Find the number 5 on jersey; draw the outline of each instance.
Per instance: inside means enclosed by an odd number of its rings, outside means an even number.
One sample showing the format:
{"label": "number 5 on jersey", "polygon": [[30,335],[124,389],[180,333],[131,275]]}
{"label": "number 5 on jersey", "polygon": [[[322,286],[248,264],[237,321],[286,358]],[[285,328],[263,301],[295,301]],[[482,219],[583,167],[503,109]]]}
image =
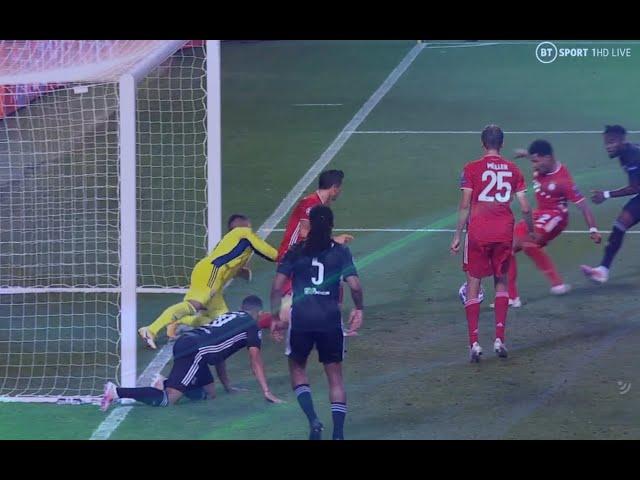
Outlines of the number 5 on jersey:
{"label": "number 5 on jersey", "polygon": [[312,260],[312,266],[318,268],[318,275],[311,278],[313,284],[316,285],[320,285],[323,283],[324,279],[324,266],[322,263],[318,261],[318,259],[314,257]]}
{"label": "number 5 on jersey", "polygon": [[492,170],[487,170],[483,172],[481,179],[484,184],[488,180],[489,182],[479,195],[477,201],[492,202],[496,201],[502,203],[508,203],[511,199],[511,183],[503,181],[507,178],[512,177],[513,173],[509,171],[504,171],[496,172]]}

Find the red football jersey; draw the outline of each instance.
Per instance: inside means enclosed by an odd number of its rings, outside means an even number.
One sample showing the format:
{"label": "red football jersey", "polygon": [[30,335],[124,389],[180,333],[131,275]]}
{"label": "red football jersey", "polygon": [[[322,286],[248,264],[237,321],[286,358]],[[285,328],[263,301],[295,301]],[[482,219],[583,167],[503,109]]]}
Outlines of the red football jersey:
{"label": "red football jersey", "polygon": [[300,227],[300,220],[309,220],[309,211],[315,206],[323,203],[317,192],[313,192],[298,202],[291,215],[287,224],[284,236],[279,248],[278,253],[277,262],[280,262],[290,247],[300,241],[299,235]]}
{"label": "red football jersey", "polygon": [[555,171],[545,175],[534,172],[533,186],[537,203],[537,209],[542,210],[558,210],[564,213],[567,213],[567,201],[577,203],[585,199],[580,192],[574,182],[568,169],[563,165],[559,165]]}
{"label": "red football jersey", "polygon": [[469,163],[464,168],[461,179],[461,189],[467,189],[472,190],[471,208],[468,224],[469,235],[475,239],[486,242],[508,242],[513,240],[514,217],[509,204],[513,200],[515,193],[526,191],[526,186],[523,175],[516,164],[497,155],[486,155],[480,159]]}

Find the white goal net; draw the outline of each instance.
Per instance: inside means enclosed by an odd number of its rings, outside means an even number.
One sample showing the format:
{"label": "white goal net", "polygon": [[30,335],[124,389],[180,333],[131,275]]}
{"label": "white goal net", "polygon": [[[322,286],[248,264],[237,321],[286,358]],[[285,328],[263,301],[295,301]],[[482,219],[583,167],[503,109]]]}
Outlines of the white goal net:
{"label": "white goal net", "polygon": [[[138,261],[135,270],[137,291],[158,291],[187,287],[191,268],[207,251],[207,115],[206,50],[204,42],[138,41],[56,41],[0,41],[0,396],[7,400],[73,397],[95,399],[107,379],[121,379],[124,323],[132,323],[131,316],[123,320],[123,263],[133,247]],[[119,77],[145,64],[142,78],[136,78],[135,127],[136,179],[135,217],[137,244],[129,244],[122,220],[127,213],[123,187],[123,155]],[[131,361],[135,371],[135,348]],[[129,351],[135,339],[128,338]],[[135,332],[135,323],[127,332]]]}

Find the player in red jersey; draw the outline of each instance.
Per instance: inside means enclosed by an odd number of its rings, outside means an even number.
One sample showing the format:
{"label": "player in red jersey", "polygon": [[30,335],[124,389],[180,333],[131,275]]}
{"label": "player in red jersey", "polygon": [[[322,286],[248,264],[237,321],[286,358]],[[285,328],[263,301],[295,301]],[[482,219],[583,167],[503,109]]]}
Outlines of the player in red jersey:
{"label": "player in red jersey", "polygon": [[478,342],[478,325],[480,306],[478,296],[482,277],[493,276],[496,294],[495,301],[495,318],[496,332],[493,350],[503,359],[508,355],[505,343],[505,330],[508,307],[507,275],[512,254],[513,234],[515,220],[509,205],[515,196],[518,200],[529,231],[533,232],[533,224],[531,212],[525,193],[527,188],[523,176],[516,164],[500,156],[500,151],[503,145],[504,132],[497,125],[488,125],[482,132],[481,139],[485,154],[481,159],[465,164],[461,179],[462,198],[459,206],[457,227],[450,249],[455,255],[460,249],[462,231],[466,224],[468,232],[464,250],[464,262],[468,279],[467,299],[465,306],[469,332],[470,358],[472,362],[478,362],[483,351]]}
{"label": "player in red jersey", "polygon": [[[309,213],[315,205],[324,205],[328,206],[338,198],[342,190],[342,185],[344,177],[344,172],[340,170],[328,170],[321,173],[319,177],[317,190],[300,200],[293,210],[286,226],[285,233],[278,250],[277,262],[280,263],[290,247],[306,239],[310,230]],[[291,281],[289,279],[283,289],[283,296],[280,317],[289,323],[292,297]],[[348,243],[354,238],[350,235],[344,234],[333,237],[337,243],[344,244]]]}
{"label": "player in red jersey", "polygon": [[598,245],[601,241],[601,236],[598,231],[594,217],[587,203],[575,184],[571,175],[567,168],[555,159],[551,144],[544,140],[535,140],[527,150],[521,149],[516,151],[516,158],[528,157],[533,164],[534,174],[533,184],[537,205],[533,213],[535,233],[531,236],[527,233],[527,228],[523,220],[516,225],[514,233],[514,256],[509,267],[509,302],[511,306],[517,307],[521,306],[516,280],[517,276],[517,266],[515,254],[522,250],[533,261],[535,265],[547,278],[551,285],[551,294],[562,295],[570,291],[570,286],[564,283],[553,262],[544,249],[546,245],[559,235],[568,226],[568,202],[574,203],[582,213],[589,230],[590,238]]}

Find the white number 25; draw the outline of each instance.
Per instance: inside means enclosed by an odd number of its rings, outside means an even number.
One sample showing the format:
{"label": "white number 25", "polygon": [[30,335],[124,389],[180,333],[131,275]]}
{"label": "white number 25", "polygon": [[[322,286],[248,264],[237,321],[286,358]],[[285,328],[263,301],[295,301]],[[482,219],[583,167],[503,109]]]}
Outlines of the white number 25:
{"label": "white number 25", "polygon": [[[490,202],[497,201],[501,203],[509,202],[511,197],[511,184],[503,180],[512,177],[512,172],[504,171],[497,172],[490,170],[486,170],[482,175],[482,182],[489,180],[489,184],[483,189],[478,198],[479,201]],[[495,187],[497,191],[495,197],[488,194]]]}

